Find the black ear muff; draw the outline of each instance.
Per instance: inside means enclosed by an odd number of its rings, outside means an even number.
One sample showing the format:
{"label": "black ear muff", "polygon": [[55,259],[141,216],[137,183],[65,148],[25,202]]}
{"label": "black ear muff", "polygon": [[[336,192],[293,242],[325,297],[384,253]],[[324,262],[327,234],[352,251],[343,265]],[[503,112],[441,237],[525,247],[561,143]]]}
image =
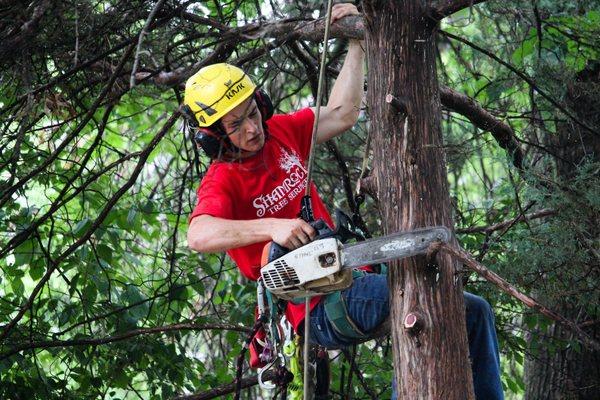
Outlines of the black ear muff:
{"label": "black ear muff", "polygon": [[271,99],[265,91],[261,89],[257,89],[254,94],[255,100],[261,114],[263,122],[271,118],[274,112],[274,108]]}
{"label": "black ear muff", "polygon": [[213,159],[219,159],[227,151],[231,151],[235,147],[227,136],[223,130],[219,121],[208,127],[200,127],[191,108],[187,105],[181,105],[181,111],[188,125],[194,141],[198,145],[199,145],[208,156]]}
{"label": "black ear muff", "polygon": [[194,140],[211,159],[219,159],[228,150],[231,144],[229,138],[223,133],[221,127],[197,127],[194,136]]}

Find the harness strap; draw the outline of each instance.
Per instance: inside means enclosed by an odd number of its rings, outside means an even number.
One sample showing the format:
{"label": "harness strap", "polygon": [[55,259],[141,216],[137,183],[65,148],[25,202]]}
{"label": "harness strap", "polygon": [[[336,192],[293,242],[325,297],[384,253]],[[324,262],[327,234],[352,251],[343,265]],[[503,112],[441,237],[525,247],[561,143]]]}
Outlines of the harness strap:
{"label": "harness strap", "polygon": [[362,340],[370,337],[363,332],[362,332],[351,319],[348,313],[346,304],[339,290],[326,296],[324,302],[324,307],[326,315],[335,330],[340,334],[350,338]]}
{"label": "harness strap", "polygon": [[267,300],[268,307],[270,311],[269,326],[272,336],[273,341],[277,351],[279,350],[279,346],[281,339],[277,326],[278,316],[278,311],[277,306],[278,308],[277,300],[273,298],[271,291],[265,290],[265,296]]}
{"label": "harness strap", "polygon": [[[324,304],[325,314],[335,330],[340,334],[350,338],[361,340],[371,339],[373,335],[362,332],[356,325],[349,316],[346,303],[340,291],[336,291],[327,295],[324,300]],[[369,273],[355,268],[352,272],[353,280],[362,277]],[[377,274],[387,274],[387,266],[384,262],[373,267],[378,270]]]}
{"label": "harness strap", "polygon": [[381,263],[373,266],[377,274],[386,275],[387,275],[388,271],[388,265],[385,263]]}

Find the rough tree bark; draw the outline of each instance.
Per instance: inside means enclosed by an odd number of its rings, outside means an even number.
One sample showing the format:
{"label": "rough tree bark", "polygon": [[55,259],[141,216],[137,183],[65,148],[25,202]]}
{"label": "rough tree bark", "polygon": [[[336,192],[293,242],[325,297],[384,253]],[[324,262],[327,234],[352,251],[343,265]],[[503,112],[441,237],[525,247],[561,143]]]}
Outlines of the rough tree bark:
{"label": "rough tree bark", "polygon": [[[364,1],[368,66],[368,104],[374,152],[374,169],[381,214],[385,231],[408,230],[426,226],[443,225],[452,229],[451,211],[440,122],[440,103],[439,86],[436,75],[435,40],[436,23],[431,19],[427,1],[417,0],[399,1]],[[439,255],[429,264],[425,257],[417,257],[392,263],[389,274],[394,362],[399,399],[474,399],[465,325],[461,279],[456,266],[447,255]]]}

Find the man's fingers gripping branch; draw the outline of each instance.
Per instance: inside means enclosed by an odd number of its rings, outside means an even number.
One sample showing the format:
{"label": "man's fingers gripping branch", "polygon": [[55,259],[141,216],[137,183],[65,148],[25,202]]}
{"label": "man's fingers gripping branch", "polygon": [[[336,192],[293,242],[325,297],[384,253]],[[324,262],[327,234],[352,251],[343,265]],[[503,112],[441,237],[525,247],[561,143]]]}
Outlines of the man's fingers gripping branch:
{"label": "man's fingers gripping branch", "polygon": [[331,24],[342,18],[349,15],[358,15],[360,14],[355,5],[351,3],[339,3],[333,5],[331,15]]}

